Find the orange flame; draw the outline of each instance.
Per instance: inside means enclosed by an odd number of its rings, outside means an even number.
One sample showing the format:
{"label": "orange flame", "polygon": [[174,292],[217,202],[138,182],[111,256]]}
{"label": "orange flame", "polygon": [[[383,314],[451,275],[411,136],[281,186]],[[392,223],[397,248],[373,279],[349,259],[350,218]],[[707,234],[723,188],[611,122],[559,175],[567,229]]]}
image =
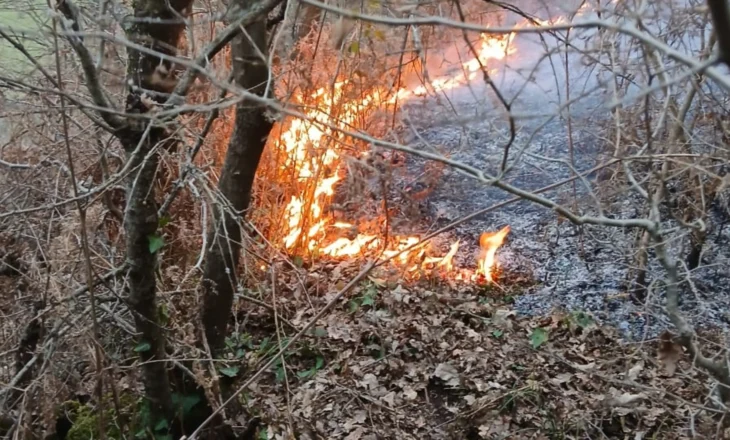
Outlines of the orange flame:
{"label": "orange flame", "polygon": [[496,233],[488,232],[484,232],[480,237],[480,246],[481,250],[478,265],[477,274],[483,274],[488,283],[494,282],[493,275],[497,264],[495,257],[496,252],[503,243],[510,230],[510,226],[506,226]]}
{"label": "orange flame", "polygon": [[[298,191],[297,195],[293,195],[284,210],[284,228],[281,241],[285,248],[295,252],[302,249],[336,258],[351,257],[382,248],[384,244],[382,239],[371,233],[357,233],[357,228],[349,223],[337,222],[325,215],[326,209],[338,183],[342,179],[341,156],[337,146],[343,135],[315,122],[328,122],[347,128],[356,126],[361,115],[375,107],[393,104],[396,100],[425,94],[429,91],[424,85],[411,90],[402,89],[389,96],[377,89],[354,100],[345,99],[348,80],[334,82],[332,89],[320,88],[309,95],[308,99],[297,99],[302,105],[313,104],[306,113],[309,120],[292,119],[275,141],[275,148],[285,156],[279,170],[294,174]],[[442,257],[430,256],[424,247],[409,249],[421,240],[415,236],[403,237],[394,237],[392,246],[388,243],[382,257],[392,258],[395,263],[406,267],[408,272],[416,272],[421,266],[449,273],[454,270],[453,259],[459,248],[459,240],[452,244],[447,254]],[[512,36],[494,36],[482,35],[477,57],[462,64],[462,73],[452,77],[437,78],[430,83],[431,90],[442,92],[462,85],[471,80],[490,59],[502,59],[515,51],[510,45]],[[355,235],[336,238],[328,243],[326,231],[333,229],[354,231]]]}
{"label": "orange flame", "polygon": [[438,267],[442,267],[445,271],[450,272],[453,270],[453,258],[458,250],[459,248],[460,242],[458,239],[451,247],[448,253],[442,258],[440,260],[437,264]]}
{"label": "orange flame", "polygon": [[477,57],[469,60],[462,64],[462,72],[454,76],[448,77],[442,77],[434,79],[427,85],[423,85],[416,87],[413,91],[403,90],[398,91],[398,98],[403,99],[412,96],[423,96],[429,93],[429,89],[437,92],[441,92],[453,89],[459,87],[476,78],[482,68],[488,68],[489,60],[501,60],[514,53],[517,49],[511,44],[514,38],[514,32],[507,35],[493,35],[481,34],[481,40],[479,46],[474,49],[477,53]]}
{"label": "orange flame", "polygon": [[[413,88],[396,90],[376,89],[352,97],[348,79],[335,82],[330,86],[320,88],[307,95],[299,95],[296,99],[304,110],[307,118],[287,120],[281,127],[281,135],[271,140],[277,156],[283,158],[278,164],[277,175],[293,177],[295,187],[287,196],[289,201],[283,212],[283,225],[276,240],[288,251],[294,253],[308,252],[336,258],[352,257],[385,248],[383,256],[406,268],[407,273],[415,273],[421,266],[452,274],[454,279],[468,279],[480,274],[489,282],[494,282],[494,271],[497,265],[495,254],[510,231],[509,225],[495,233],[484,232],[480,238],[480,253],[477,272],[466,275],[453,267],[453,259],[459,248],[459,241],[454,242],[443,257],[432,256],[423,245],[406,250],[420,241],[419,237],[392,237],[386,244],[373,229],[360,234],[356,225],[336,221],[327,211],[337,186],[344,176],[341,145],[354,143],[339,131],[318,123],[334,125],[346,130],[361,129],[373,112],[409,98],[457,88],[475,79],[484,68],[491,69],[493,60],[502,60],[516,52],[514,32],[506,35],[481,34],[479,42],[475,46],[476,56],[462,64],[460,73],[431,79],[428,84]],[[566,21],[565,16],[549,20],[525,21],[514,27],[562,23]]]}

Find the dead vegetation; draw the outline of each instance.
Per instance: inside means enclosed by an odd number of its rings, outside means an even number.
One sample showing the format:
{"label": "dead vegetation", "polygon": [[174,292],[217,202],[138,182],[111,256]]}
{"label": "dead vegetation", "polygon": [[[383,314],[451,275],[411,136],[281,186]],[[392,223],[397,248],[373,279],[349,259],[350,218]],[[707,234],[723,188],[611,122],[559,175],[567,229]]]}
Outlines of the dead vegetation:
{"label": "dead vegetation", "polygon": [[[40,58],[25,49],[30,38],[2,22],[2,38],[34,66],[23,75],[1,75],[6,133],[0,152],[0,384],[0,436],[11,438],[223,438],[534,438],[727,438],[725,336],[720,328],[696,332],[677,307],[679,295],[694,286],[692,272],[703,264],[707,236],[727,220],[727,128],[723,80],[707,65],[719,35],[688,51],[690,61],[667,57],[688,70],[674,95],[654,82],[671,83],[665,46],[605,21],[595,25],[594,45],[579,50],[614,81],[631,69],[633,82],[666,94],[615,108],[601,135],[606,146],[598,185],[557,202],[515,186],[508,175],[515,157],[563,161],[573,177],[555,186],[587,182],[571,158],[542,157],[516,142],[517,119],[492,77],[518,31],[536,25],[572,50],[567,21],[542,22],[508,5],[446,2],[416,10],[410,5],[368,4],[350,19],[332,18],[353,5],[238,1],[237,11],[216,3],[171,2],[156,9],[149,3],[102,2],[99,20],[93,18],[98,5],[55,2],[52,18],[34,33],[57,58]],[[435,230],[418,207],[438,184],[445,167],[556,211],[560,220],[636,230],[635,265],[625,288],[638,302],[664,295],[674,326],[659,338],[630,344],[580,310],[558,311],[540,318],[517,317],[509,302],[534,281],[529,274],[476,268],[477,237],[447,237],[435,245],[426,242],[454,225]],[[456,107],[443,92],[476,79],[504,117],[508,133],[502,158],[486,169],[448,157],[435,147],[419,149],[401,143],[409,123],[397,113],[405,101],[428,93],[439,105]],[[670,19],[661,44],[675,44],[688,20],[710,33],[710,15],[693,5]],[[402,182],[408,153],[432,160],[422,174]],[[633,190],[634,217],[616,218],[610,208]],[[143,18],[131,25],[113,21],[121,10]],[[460,27],[482,25],[494,28],[492,33],[468,35]],[[629,89],[615,82],[613,99],[625,100]],[[634,6],[621,4],[611,18],[629,16]],[[455,56],[454,66],[437,66],[442,52]],[[254,23],[255,8],[268,15],[269,26]],[[678,237],[688,239],[688,249],[664,245]],[[516,25],[503,24],[507,11],[521,18]],[[643,51],[644,65],[633,65],[633,53]],[[156,29],[154,19],[177,23]],[[226,44],[209,45],[228,34]]]}

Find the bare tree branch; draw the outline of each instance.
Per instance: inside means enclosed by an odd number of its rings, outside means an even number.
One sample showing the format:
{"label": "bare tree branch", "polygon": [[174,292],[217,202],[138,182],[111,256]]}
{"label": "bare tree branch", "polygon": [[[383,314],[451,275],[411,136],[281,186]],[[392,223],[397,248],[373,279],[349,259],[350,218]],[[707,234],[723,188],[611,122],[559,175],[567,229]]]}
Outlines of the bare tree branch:
{"label": "bare tree branch", "polygon": [[[100,117],[111,127],[115,130],[119,130],[124,127],[126,123],[123,118],[118,117],[113,114],[105,112],[103,109],[111,109],[114,107],[108,101],[103,88],[100,82],[97,69],[91,54],[85,45],[81,37],[69,34],[67,39],[76,53],[80,62],[86,79],[87,87],[93,102],[99,109]],[[70,0],[57,0],[57,7],[71,23],[71,28],[74,32],[81,33],[81,28],[78,14],[79,12],[75,4]],[[60,22],[65,29],[66,25],[62,19]]]}

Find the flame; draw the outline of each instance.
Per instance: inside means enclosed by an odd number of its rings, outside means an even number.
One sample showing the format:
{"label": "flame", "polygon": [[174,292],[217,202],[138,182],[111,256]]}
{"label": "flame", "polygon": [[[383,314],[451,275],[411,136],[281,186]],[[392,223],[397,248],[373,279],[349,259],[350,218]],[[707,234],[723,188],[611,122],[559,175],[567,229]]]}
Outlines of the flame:
{"label": "flame", "polygon": [[442,268],[445,272],[450,273],[453,271],[453,258],[457,252],[459,248],[460,244],[460,240],[458,240],[452,244],[449,251],[445,256],[441,257],[427,257],[424,261],[424,265],[435,265],[436,268]]}
{"label": "flame", "polygon": [[[295,253],[303,249],[336,258],[351,257],[382,248],[385,244],[390,245],[382,252],[385,258],[392,258],[399,264],[409,266],[408,271],[415,271],[419,267],[413,260],[421,259],[425,265],[448,266],[459,246],[453,246],[445,257],[426,257],[426,250],[421,247],[410,249],[421,241],[418,236],[394,237],[393,243],[385,243],[377,235],[370,233],[357,233],[357,227],[349,223],[337,221],[328,217],[326,213],[336,186],[343,176],[341,153],[337,150],[338,141],[343,141],[341,133],[314,122],[325,122],[338,125],[345,129],[356,126],[363,113],[375,106],[386,105],[395,99],[377,90],[353,100],[347,100],[345,94],[348,81],[344,80],[335,83],[330,92],[325,88],[318,89],[306,99],[299,99],[300,104],[314,103],[306,113],[309,120],[292,120],[275,142],[275,148],[285,156],[280,169],[281,174],[290,173],[295,177],[299,195],[292,195],[283,213],[285,229],[282,235],[282,243],[287,250]],[[342,232],[353,231],[355,236],[338,237],[328,243],[328,232],[333,230]]]}
{"label": "flame", "polygon": [[504,60],[507,56],[516,53],[516,48],[511,44],[514,38],[514,32],[506,35],[493,35],[481,34],[479,46],[475,50],[478,56],[463,63],[461,73],[454,76],[443,77],[434,79],[427,85],[421,85],[410,91],[406,90],[399,91],[398,98],[407,98],[411,96],[426,96],[431,88],[435,92],[442,92],[460,87],[476,78],[483,68],[488,69],[491,60]]}
{"label": "flame", "polygon": [[494,282],[493,276],[494,270],[497,266],[497,263],[495,257],[496,252],[503,243],[510,230],[510,226],[506,226],[496,233],[490,232],[485,232],[481,234],[479,242],[481,250],[478,262],[477,274],[484,275],[485,279],[490,283]]}
{"label": "flame", "polygon": [[[388,97],[382,92],[377,90],[353,100],[346,99],[345,94],[348,80],[334,82],[331,88],[319,88],[304,99],[297,99],[302,106],[311,103],[304,119],[292,119],[275,142],[275,148],[284,155],[280,171],[291,173],[302,188],[299,195],[293,195],[284,210],[284,226],[282,243],[287,250],[294,252],[303,249],[336,258],[351,257],[384,247],[383,240],[373,233],[357,234],[353,237],[338,237],[327,244],[327,230],[357,230],[349,223],[333,221],[324,215],[343,173],[341,155],[335,146],[342,137],[338,132],[315,122],[325,122],[347,128],[354,126],[363,112],[374,106],[393,104],[396,100],[425,94],[429,91],[423,85],[412,90],[402,89]],[[394,237],[393,243],[381,254],[386,258],[392,258],[396,263],[406,266],[409,272],[414,272],[420,267],[431,267],[448,273],[453,271],[453,259],[459,248],[459,240],[452,244],[447,254],[442,257],[428,256],[424,247],[415,247],[421,240],[416,236]],[[436,78],[429,85],[434,91],[443,91],[463,85],[492,59],[502,59],[516,50],[510,46],[511,36],[495,36],[481,35],[477,58],[464,62],[462,73],[453,77]]]}
{"label": "flame", "polygon": [[[471,279],[482,274],[488,282],[494,282],[494,271],[497,266],[495,254],[510,231],[509,225],[495,233],[485,232],[480,237],[481,250],[476,273],[454,269],[453,261],[461,242],[455,241],[444,256],[432,256],[431,251],[421,244],[418,236],[390,236],[387,241],[379,231],[367,230],[361,233],[356,225],[336,220],[328,210],[337,187],[344,177],[342,145],[356,143],[328,124],[347,130],[362,129],[372,113],[410,98],[457,88],[475,79],[485,69],[491,73],[494,69],[494,62],[504,60],[517,51],[514,42],[516,34],[512,32],[504,35],[481,34],[474,48],[476,56],[461,64],[461,72],[432,79],[425,85],[395,90],[376,89],[353,96],[353,85],[349,79],[340,80],[307,94],[295,95],[295,103],[301,106],[307,118],[286,120],[279,125],[280,135],[272,138],[274,154],[278,157],[277,176],[288,176],[294,180],[290,198],[282,212],[282,227],[275,231],[278,235],[276,239],[289,252],[295,254],[306,253],[324,255],[334,258],[355,257],[370,252],[382,251],[382,256],[403,267],[409,273],[417,273],[422,267],[453,275],[453,279]],[[514,27],[557,24],[568,21],[564,16],[548,20],[525,20]]]}

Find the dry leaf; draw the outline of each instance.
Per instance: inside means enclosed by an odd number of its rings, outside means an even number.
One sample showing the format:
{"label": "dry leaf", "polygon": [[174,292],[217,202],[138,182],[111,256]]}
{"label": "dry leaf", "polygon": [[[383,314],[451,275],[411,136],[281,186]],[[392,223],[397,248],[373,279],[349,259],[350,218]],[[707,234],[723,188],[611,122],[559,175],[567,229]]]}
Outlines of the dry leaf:
{"label": "dry leaf", "polygon": [[359,385],[372,391],[373,390],[377,389],[379,385],[377,377],[373,374],[369,373],[364,376],[362,381],[359,381]]}
{"label": "dry leaf", "polygon": [[363,437],[362,436],[365,430],[361,427],[357,427],[357,428],[348,434],[345,438],[345,440],[358,440]]}
{"label": "dry leaf", "polygon": [[626,408],[635,406],[643,400],[647,399],[649,397],[643,393],[636,394],[624,393],[621,395],[604,400],[604,405],[611,408],[617,407],[621,407]]}
{"label": "dry leaf", "polygon": [[667,375],[672,376],[675,372],[677,367],[677,363],[681,357],[682,353],[681,347],[672,340],[672,335],[666,330],[660,337],[660,345],[658,349],[658,359],[663,366]]}
{"label": "dry leaf", "polygon": [[497,309],[494,313],[492,320],[493,324],[498,327],[510,330],[513,326],[511,318],[516,315],[514,311],[502,309]]}
{"label": "dry leaf", "polygon": [[396,392],[392,391],[380,398],[380,400],[386,403],[391,407],[395,407],[395,402]]}
{"label": "dry leaf", "polygon": [[433,376],[437,377],[444,381],[447,385],[452,386],[458,386],[460,383],[458,372],[455,367],[449,364],[445,363],[440,363],[436,368],[433,374]]}
{"label": "dry leaf", "polygon": [[638,363],[630,369],[629,370],[627,375],[628,379],[632,380],[636,380],[643,369],[644,365],[644,361],[641,361]]}
{"label": "dry leaf", "polygon": [[559,374],[555,377],[551,379],[550,378],[550,382],[556,385],[560,385],[564,383],[567,383],[571,381],[573,377],[573,375],[569,373],[563,373]]}
{"label": "dry leaf", "polygon": [[596,362],[591,362],[587,364],[573,364],[574,367],[579,370],[584,372],[593,370],[596,366]]}
{"label": "dry leaf", "polygon": [[403,390],[403,396],[408,400],[415,400],[418,396],[417,392],[411,388],[409,387],[408,387]]}

